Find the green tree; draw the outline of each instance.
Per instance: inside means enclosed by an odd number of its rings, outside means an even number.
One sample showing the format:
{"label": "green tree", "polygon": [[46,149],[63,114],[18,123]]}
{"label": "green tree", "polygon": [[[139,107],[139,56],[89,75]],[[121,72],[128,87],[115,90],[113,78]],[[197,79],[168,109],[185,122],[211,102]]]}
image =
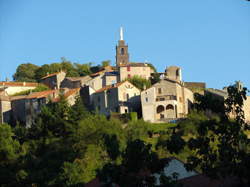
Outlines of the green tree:
{"label": "green tree", "polygon": [[138,76],[134,76],[130,78],[125,79],[127,80],[133,84],[135,86],[141,90],[145,90],[143,89],[148,88],[151,86],[151,82],[148,80]]}
{"label": "green tree", "polygon": [[156,72],[154,73],[153,74],[150,79],[152,85],[160,81],[160,74]]}
{"label": "green tree", "polygon": [[16,72],[13,76],[13,79],[16,81],[21,81],[32,82],[36,82],[35,72],[36,72],[39,67],[39,66],[29,63],[25,63],[27,64],[22,64],[17,67]]}
{"label": "green tree", "polygon": [[106,61],[102,61],[102,67],[110,66],[110,60],[104,60]]}
{"label": "green tree", "polygon": [[2,185],[5,186],[16,186],[19,180],[26,177],[26,175],[27,175],[25,171],[20,169],[20,165],[19,160],[22,155],[22,148],[18,141],[14,139],[14,134],[10,126],[6,124],[1,124],[0,127],[0,180]]}
{"label": "green tree", "polygon": [[[249,129],[249,125],[246,124],[244,120],[244,112],[242,109],[246,95],[247,89],[243,88],[241,91],[234,86],[229,86],[227,90],[228,92],[228,96],[225,101],[225,105],[224,110],[220,112],[220,117],[203,119],[197,124],[197,134],[188,140],[187,144],[190,150],[194,153],[188,157],[186,167],[191,170],[199,167],[203,173],[213,178],[236,177],[240,178],[241,186],[249,186],[250,154],[250,143],[249,139],[245,133],[245,130]],[[179,141],[175,137],[175,141],[183,142],[182,137],[178,136]],[[229,118],[230,114],[235,114],[235,118],[231,119]]]}
{"label": "green tree", "polygon": [[91,68],[92,63],[88,63],[84,64],[74,63],[74,65],[79,75],[82,76],[90,75],[92,73]]}

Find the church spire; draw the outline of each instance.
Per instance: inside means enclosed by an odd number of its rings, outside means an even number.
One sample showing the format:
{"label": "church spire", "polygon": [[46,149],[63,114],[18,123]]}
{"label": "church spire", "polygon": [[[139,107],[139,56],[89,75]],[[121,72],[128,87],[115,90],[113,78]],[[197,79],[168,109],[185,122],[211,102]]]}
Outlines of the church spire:
{"label": "church spire", "polygon": [[128,47],[125,43],[123,36],[123,29],[124,28],[120,27],[120,38],[118,42],[118,45],[116,47],[116,64],[118,68],[121,65],[125,65],[129,63],[129,58]]}
{"label": "church spire", "polygon": [[120,40],[123,40],[123,27],[120,27]]}

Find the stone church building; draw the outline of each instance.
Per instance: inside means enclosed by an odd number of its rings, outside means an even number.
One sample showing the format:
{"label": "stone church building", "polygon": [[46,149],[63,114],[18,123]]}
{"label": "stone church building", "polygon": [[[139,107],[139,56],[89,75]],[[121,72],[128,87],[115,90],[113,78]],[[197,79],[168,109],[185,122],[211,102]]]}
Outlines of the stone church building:
{"label": "stone church building", "polygon": [[141,92],[141,100],[143,119],[150,122],[167,122],[179,118],[183,118],[187,115],[194,100],[192,91],[185,87],[182,81],[181,76],[181,69],[175,66],[171,66],[166,69],[164,77],[159,82],[155,84],[151,87]]}

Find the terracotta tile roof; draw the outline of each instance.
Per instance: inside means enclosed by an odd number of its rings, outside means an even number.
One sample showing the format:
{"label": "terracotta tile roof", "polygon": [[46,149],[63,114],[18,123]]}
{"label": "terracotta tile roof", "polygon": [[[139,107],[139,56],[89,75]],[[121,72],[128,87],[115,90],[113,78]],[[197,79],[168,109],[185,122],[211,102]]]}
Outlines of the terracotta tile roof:
{"label": "terracotta tile roof", "polygon": [[87,81],[92,79],[90,76],[86,75],[87,76],[79,77],[67,77],[65,78],[71,81]]}
{"label": "terracotta tile roof", "polygon": [[57,93],[60,91],[58,90],[45,90],[47,91],[36,92],[32,93],[27,96],[26,95],[26,99],[28,99],[41,98],[46,97],[52,94]]}
{"label": "terracotta tile roof", "polygon": [[10,99],[12,101],[17,100],[26,99],[27,96],[26,95],[23,95],[19,96],[11,96]]}
{"label": "terracotta tile roof", "polygon": [[38,85],[38,83],[30,82],[16,82],[12,81],[14,82],[0,82],[0,86],[13,87],[37,87]]}
{"label": "terracotta tile roof", "polygon": [[101,73],[108,72],[113,72],[114,71],[112,66],[108,66],[104,68],[100,71],[95,73],[94,73],[90,75],[92,77],[100,75]]}
{"label": "terracotta tile roof", "polygon": [[125,82],[120,82],[113,85],[109,85],[102,88],[96,91],[95,93],[99,93],[104,91],[107,90],[119,87],[121,85],[126,82],[129,82],[127,81],[123,81]]}
{"label": "terracotta tile roof", "polygon": [[143,63],[137,62],[139,63],[131,63],[125,64],[121,64],[120,67],[128,67],[126,66],[135,67],[149,67],[147,63]]}
{"label": "terracotta tile roof", "polygon": [[[70,96],[75,94],[76,93],[80,91],[80,88],[75,88],[73,89],[66,89],[64,94],[63,95],[65,98],[66,99]],[[54,102],[59,102],[60,101],[60,97],[58,97],[52,100]]]}
{"label": "terracotta tile roof", "polygon": [[62,72],[54,72],[56,73],[52,73],[45,76],[40,79],[46,79],[46,78],[54,76]]}

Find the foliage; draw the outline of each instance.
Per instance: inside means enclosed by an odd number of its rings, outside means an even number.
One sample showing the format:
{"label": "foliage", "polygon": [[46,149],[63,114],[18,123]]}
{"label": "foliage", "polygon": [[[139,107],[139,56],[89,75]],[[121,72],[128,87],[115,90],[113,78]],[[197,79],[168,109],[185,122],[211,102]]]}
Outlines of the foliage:
{"label": "foliage", "polygon": [[17,67],[16,72],[13,76],[13,79],[16,81],[25,82],[23,81],[28,82],[34,82],[36,81],[35,77],[35,73],[39,67],[39,66],[29,63],[25,63],[27,64],[22,64]]}
{"label": "foliage", "polygon": [[150,63],[147,63],[150,68],[156,73],[157,73],[157,71],[154,65]]}
{"label": "foliage", "polygon": [[6,124],[1,124],[0,127],[0,180],[2,185],[7,184],[5,185],[10,185],[15,186],[17,183],[19,178],[24,178],[26,177],[26,173],[20,170],[19,167],[20,166],[19,159],[22,155],[22,148],[18,141],[14,139],[14,134],[10,126]]}
{"label": "foliage", "polygon": [[152,85],[160,81],[160,74],[156,72],[155,74],[154,72],[150,79]]}
{"label": "foliage", "polygon": [[[250,156],[249,147],[250,142],[244,131],[250,127],[244,122],[244,113],[242,109],[243,104],[246,97],[246,88],[239,90],[234,86],[229,86],[227,90],[228,92],[228,96],[225,101],[225,105],[224,110],[218,112],[220,113],[220,117],[212,118],[200,117],[196,116],[197,120],[193,120],[197,132],[194,136],[187,140],[187,144],[189,148],[195,154],[188,156],[186,167],[190,170],[199,167],[203,173],[211,177],[219,178],[230,177],[238,177],[242,186],[249,185],[248,173],[250,169],[249,160]],[[177,141],[180,142],[184,142],[183,138],[179,136],[175,136],[173,143]],[[230,114],[234,114],[234,119],[229,118]],[[180,146],[179,149],[183,149]]]}
{"label": "foliage", "polygon": [[156,153],[151,150],[152,144],[146,144],[141,140],[135,139],[137,140],[128,141],[125,151],[121,154],[122,158],[122,162],[120,164],[110,163],[106,164],[103,169],[98,171],[98,176],[101,180],[107,186],[112,186],[113,184],[117,184],[122,187],[126,187],[129,186],[133,187],[142,186],[156,186],[156,177],[150,174],[160,173],[162,179],[164,178],[166,180],[161,180],[162,183],[167,186],[175,186],[175,183],[171,179],[164,177],[163,170],[166,165],[167,165],[168,161],[159,159]]}
{"label": "foliage", "polygon": [[53,63],[49,64],[45,64],[41,66],[39,66],[29,63],[19,65],[17,69],[15,74],[13,76],[14,80],[17,81],[38,82],[39,82],[41,78],[49,74],[61,71],[62,70],[66,72],[66,76],[72,77],[85,76],[100,70],[100,66],[92,66],[93,63],[86,63],[82,64],[74,62],[72,62],[63,57],[62,57],[60,62]]}
{"label": "foliage", "polygon": [[221,99],[214,97],[210,94],[200,95],[202,94],[194,93],[195,101],[194,108],[200,111],[210,111],[214,113],[219,115],[223,115],[225,109],[224,107],[224,103],[223,99]]}
{"label": "foliage", "polygon": [[143,89],[148,88],[151,86],[151,82],[150,81],[137,75],[130,78],[125,79],[127,80],[133,84],[135,86],[141,90],[145,90]]}
{"label": "foliage", "polygon": [[104,60],[106,61],[102,61],[102,67],[110,66],[111,61],[109,60]]}
{"label": "foliage", "polygon": [[[154,124],[139,120],[135,120],[135,113],[131,114],[130,120],[124,124],[118,119],[112,117],[108,120],[105,116],[94,114],[86,110],[81,97],[77,97],[75,105],[70,107],[62,95],[58,103],[50,102],[42,108],[41,112],[30,128],[26,128],[18,124],[14,127],[4,124],[0,126],[0,182],[6,186],[82,186],[98,176],[108,187],[113,183],[123,186],[155,186],[156,179],[152,173],[160,173],[162,185],[169,186],[177,186],[176,182],[162,174],[162,170],[168,163],[165,157],[174,156],[188,160],[186,165],[188,169],[198,168],[204,173],[212,177],[238,176],[244,183],[248,178],[250,152],[249,141],[243,131],[249,128],[244,122],[242,107],[245,99],[246,89],[240,91],[230,86],[228,90],[229,95],[225,102],[225,106],[218,116],[207,117],[202,107],[200,111],[194,110],[189,114],[187,119],[181,121],[176,124]],[[228,114],[235,114],[235,120],[229,119]]]}

